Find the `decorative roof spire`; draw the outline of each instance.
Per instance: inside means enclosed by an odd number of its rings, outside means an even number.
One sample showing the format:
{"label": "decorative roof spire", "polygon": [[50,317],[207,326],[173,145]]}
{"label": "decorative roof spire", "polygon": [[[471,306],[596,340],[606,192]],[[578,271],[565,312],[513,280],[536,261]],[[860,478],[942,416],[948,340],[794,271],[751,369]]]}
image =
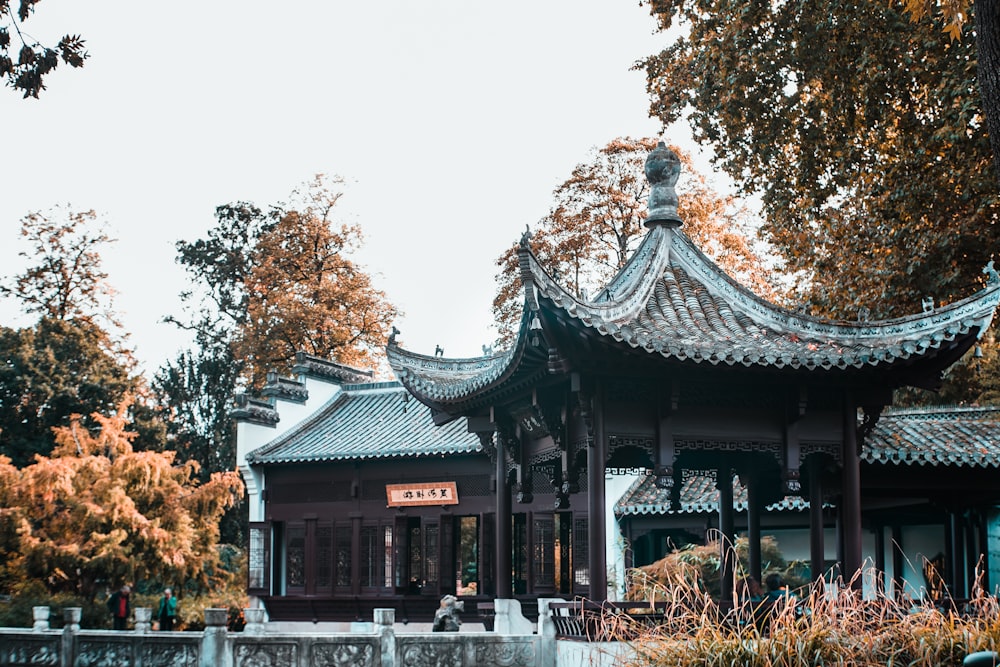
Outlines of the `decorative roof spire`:
{"label": "decorative roof spire", "polygon": [[678,199],[675,188],[679,175],[681,166],[678,156],[660,140],[654,150],[649,153],[645,163],[645,173],[650,185],[650,194],[648,200],[648,216],[645,223],[647,227],[657,224],[664,224],[670,226],[677,226],[683,223],[677,211]]}

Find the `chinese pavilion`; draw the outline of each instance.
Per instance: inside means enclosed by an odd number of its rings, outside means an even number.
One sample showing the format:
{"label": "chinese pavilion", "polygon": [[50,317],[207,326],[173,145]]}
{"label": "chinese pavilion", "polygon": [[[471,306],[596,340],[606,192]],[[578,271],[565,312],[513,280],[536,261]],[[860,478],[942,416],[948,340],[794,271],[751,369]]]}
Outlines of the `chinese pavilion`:
{"label": "chinese pavilion", "polygon": [[[435,423],[447,428],[463,418],[491,460],[496,497],[490,523],[496,598],[571,592],[584,580],[591,600],[608,598],[606,473],[618,469],[650,471],[651,483],[678,508],[682,489],[695,475],[713,478],[718,494],[718,529],[725,543],[735,538],[733,478],[745,485],[751,575],[761,571],[760,540],[762,509],[789,496],[808,500],[811,572],[824,572],[824,502],[834,500],[838,571],[848,581],[862,567],[862,447],[898,387],[938,388],[944,370],[960,358],[989,326],[1000,297],[1000,278],[990,265],[984,289],[966,299],[901,318],[879,321],[832,321],[788,310],[763,300],[724,274],[684,235],[674,188],[681,168],[677,156],[661,143],[648,157],[645,171],[651,187],[644,240],[622,270],[593,298],[581,298],[562,287],[541,265],[524,237],[518,252],[525,308],[513,345],[503,352],[470,359],[451,359],[405,351],[392,336],[386,351],[393,371],[412,396],[430,408]],[[520,561],[541,558],[542,545],[556,545],[553,577],[519,577]],[[552,504],[539,508],[540,491]],[[585,577],[573,563],[587,562]],[[899,481],[881,482],[883,491]]]}

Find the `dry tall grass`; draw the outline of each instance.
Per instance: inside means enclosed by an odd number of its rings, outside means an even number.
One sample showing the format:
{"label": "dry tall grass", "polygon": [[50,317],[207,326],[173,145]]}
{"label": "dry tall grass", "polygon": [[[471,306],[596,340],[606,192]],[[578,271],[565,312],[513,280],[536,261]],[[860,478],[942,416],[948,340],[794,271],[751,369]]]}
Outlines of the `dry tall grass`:
{"label": "dry tall grass", "polygon": [[[851,667],[888,666],[938,667],[959,666],[967,653],[1000,648],[1000,607],[996,598],[980,594],[961,609],[943,610],[928,602],[901,602],[884,597],[865,599],[849,585],[833,586],[819,582],[804,589],[801,595],[779,599],[770,604],[748,599],[716,600],[687,573],[679,573],[673,582],[643,582],[649,598],[667,601],[663,617],[637,614],[607,614],[601,620],[606,635],[629,642],[636,654],[622,665],[630,667],[785,667],[842,665]],[[643,603],[636,600],[636,612],[641,610]]]}

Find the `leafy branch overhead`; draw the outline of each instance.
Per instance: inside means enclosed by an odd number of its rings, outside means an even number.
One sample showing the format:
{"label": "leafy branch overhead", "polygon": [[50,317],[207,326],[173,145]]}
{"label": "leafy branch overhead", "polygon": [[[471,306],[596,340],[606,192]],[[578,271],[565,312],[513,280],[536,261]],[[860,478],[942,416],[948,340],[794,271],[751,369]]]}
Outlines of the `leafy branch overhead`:
{"label": "leafy branch overhead", "polygon": [[40,0],[20,0],[15,12],[10,0],[0,0],[0,77],[6,80],[7,85],[23,93],[24,98],[31,97],[38,98],[41,91],[45,89],[44,78],[58,67],[61,62],[75,68],[82,67],[89,54],[84,50],[85,42],[80,35],[65,34],[54,47],[45,46],[31,36],[23,25],[34,12],[35,6]]}
{"label": "leafy branch overhead", "polygon": [[912,22],[900,5],[882,0],[815,0],[748,3],[738,0],[652,0],[649,5],[663,32],[679,24],[691,28],[641,62],[653,102],[651,112],[666,124],[687,117],[697,141],[714,148],[714,162],[732,176],[746,194],[760,195],[766,220],[762,231],[792,272],[802,276],[800,300],[810,303],[814,313],[854,319],[863,307],[878,318],[918,311],[925,295],[942,304],[973,293],[982,283],[981,269],[1000,245],[1000,198],[991,165],[994,158],[977,79],[977,50],[967,22],[961,40],[953,40],[930,20]]}

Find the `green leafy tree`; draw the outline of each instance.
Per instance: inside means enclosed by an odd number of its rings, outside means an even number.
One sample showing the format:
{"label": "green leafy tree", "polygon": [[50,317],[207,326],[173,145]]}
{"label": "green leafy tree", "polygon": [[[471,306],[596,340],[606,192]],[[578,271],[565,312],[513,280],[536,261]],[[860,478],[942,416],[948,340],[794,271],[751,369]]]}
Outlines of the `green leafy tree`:
{"label": "green leafy tree", "polygon": [[57,210],[47,213],[34,212],[22,218],[21,233],[31,249],[20,253],[32,263],[0,288],[0,294],[17,299],[23,311],[40,316],[35,325],[19,329],[0,327],[0,453],[8,456],[17,466],[27,465],[35,454],[47,454],[51,447],[51,428],[68,425],[73,414],[88,415],[82,419],[86,427],[95,427],[89,414],[113,414],[124,395],[133,396],[132,416],[141,435],[137,446],[156,449],[163,445],[166,430],[150,408],[148,391],[142,377],[137,373],[134,355],[123,345],[123,336],[114,336],[108,331],[118,327],[111,305],[112,290],[101,264],[101,252],[111,241],[93,211],[78,212]]}
{"label": "green leafy tree", "polygon": [[974,18],[976,48],[978,63],[978,78],[980,89],[980,99],[984,113],[986,130],[992,144],[994,175],[1000,181],[1000,2],[996,0],[900,0],[914,22],[919,22],[928,16],[939,16],[945,25],[944,29],[952,39],[960,39],[970,10]]}
{"label": "green leafy tree", "polygon": [[679,25],[689,28],[662,51],[640,62],[647,75],[653,113],[666,124],[686,116],[698,141],[715,147],[715,161],[738,182],[745,194],[760,194],[766,219],[762,232],[786,262],[786,268],[802,278],[799,298],[810,303],[816,313],[854,319],[862,308],[874,318],[916,311],[924,296],[933,296],[940,304],[968,294],[980,286],[981,270],[1000,241],[1000,200],[990,167],[993,157],[976,80],[976,51],[966,26],[961,40],[953,40],[929,21],[910,22],[901,9],[882,0],[749,3],[732,0],[653,0],[649,5],[663,31]]}
{"label": "green leafy tree", "polygon": [[[202,464],[204,474],[235,469],[235,432],[228,414],[233,396],[246,387],[260,387],[269,369],[288,372],[296,351],[302,350],[349,364],[363,365],[372,360],[385,341],[396,310],[372,284],[369,275],[349,258],[362,239],[358,227],[333,225],[330,218],[341,195],[334,187],[340,182],[319,177],[294,193],[291,203],[264,210],[245,201],[216,208],[217,223],[203,239],[177,243],[178,260],[185,268],[195,288],[181,295],[186,304],[186,315],[167,319],[194,334],[195,346],[159,369],[153,384],[175,448]],[[239,543],[246,519],[233,510],[224,517],[224,539]]]}
{"label": "green leafy tree", "polygon": [[77,211],[57,207],[47,212],[35,211],[22,218],[20,235],[31,247],[18,253],[32,264],[22,273],[15,277],[12,284],[0,285],[0,295],[17,298],[25,312],[60,320],[75,318],[103,318],[113,326],[119,326],[111,311],[111,299],[115,293],[102,266],[101,251],[116,240],[107,235],[104,224],[93,210]]}
{"label": "green leafy tree", "polygon": [[10,0],[0,0],[0,77],[6,80],[7,85],[22,93],[24,97],[38,97],[40,92],[45,89],[44,77],[57,68],[61,61],[75,68],[82,67],[88,55],[84,48],[86,42],[78,35],[65,34],[54,47],[46,47],[29,36],[23,29],[23,25],[29,18],[40,0],[20,0],[15,9]]}
{"label": "green leafy tree", "polygon": [[[645,159],[658,141],[652,138],[636,139],[615,138],[602,148],[593,150],[588,161],[577,165],[568,179],[555,190],[553,207],[532,232],[530,243],[535,254],[557,280],[578,296],[595,293],[623,266],[644,236],[648,185],[644,172]],[[720,194],[694,169],[689,155],[673,146],[684,164],[684,178],[678,185],[683,230],[726,270],[761,294],[772,294],[763,265],[754,250],[747,232],[750,225],[746,211],[731,197]],[[516,243],[498,258],[497,293],[493,301],[494,318],[499,331],[498,344],[509,344],[521,314],[523,295],[520,282]]]}

